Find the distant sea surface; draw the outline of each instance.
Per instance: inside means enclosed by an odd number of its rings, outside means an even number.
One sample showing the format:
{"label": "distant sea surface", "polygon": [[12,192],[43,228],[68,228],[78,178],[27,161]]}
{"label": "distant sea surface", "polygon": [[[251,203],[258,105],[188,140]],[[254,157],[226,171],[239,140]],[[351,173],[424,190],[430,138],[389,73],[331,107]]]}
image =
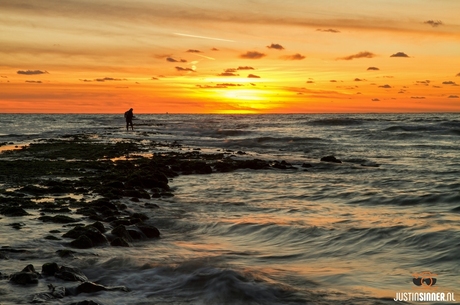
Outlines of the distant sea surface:
{"label": "distant sea surface", "polygon": [[[91,280],[113,286],[126,285],[132,292],[100,292],[93,296],[73,296],[50,304],[65,304],[90,298],[105,305],[126,304],[390,304],[397,293],[421,291],[413,282],[414,275],[430,271],[437,279],[434,292],[453,292],[460,304],[460,114],[432,114],[199,115],[136,115],[133,131],[126,131],[123,115],[70,115],[1,114],[0,149],[22,146],[39,139],[49,139],[77,133],[93,134],[103,141],[134,140],[138,141],[182,144],[182,151],[201,149],[201,153],[235,152],[235,157],[285,161],[293,165],[296,169],[240,170],[234,172],[179,176],[170,182],[175,197],[148,200],[161,208],[146,212],[163,234],[161,240],[153,242],[140,242],[129,248],[93,248],[71,262],[73,266],[80,268]],[[0,216],[0,246],[34,250],[20,260],[0,260],[0,271],[3,275],[19,271],[28,263],[39,269],[43,263],[57,261],[55,251],[64,247],[59,241],[43,240],[42,232],[52,230],[52,225],[37,221],[35,216],[21,218],[25,225],[22,230],[12,230],[8,225],[14,219]],[[0,285],[0,304],[26,304],[30,302],[30,291],[1,280]],[[334,155],[341,163],[320,162],[321,157]],[[150,153],[172,149],[161,144]],[[35,287],[36,291],[46,291],[47,287]]]}

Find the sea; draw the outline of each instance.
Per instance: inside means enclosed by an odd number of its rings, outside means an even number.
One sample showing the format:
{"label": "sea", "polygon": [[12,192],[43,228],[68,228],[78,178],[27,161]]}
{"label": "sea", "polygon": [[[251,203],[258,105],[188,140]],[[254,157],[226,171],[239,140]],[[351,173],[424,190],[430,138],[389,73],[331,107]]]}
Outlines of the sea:
{"label": "sea", "polygon": [[[145,156],[164,151],[198,151],[203,154],[225,152],[241,158],[283,161],[292,165],[289,169],[237,170],[233,172],[178,176],[168,182],[174,193],[173,197],[141,199],[141,203],[125,202],[132,209],[146,213],[162,233],[161,239],[137,242],[130,248],[101,247],[78,251],[73,259],[59,258],[55,251],[68,248],[64,241],[43,240],[44,233],[62,226],[38,221],[38,214],[15,218],[0,216],[0,246],[30,250],[12,259],[0,261],[0,273],[6,275],[19,271],[30,263],[40,272],[42,264],[49,262],[80,268],[90,280],[108,286],[126,286],[131,291],[105,291],[51,300],[45,304],[62,304],[90,300],[105,305],[126,304],[135,305],[158,304],[325,304],[350,304],[369,305],[402,303],[409,304],[460,304],[460,113],[399,114],[279,114],[249,115],[179,114],[135,114],[134,131],[126,131],[123,114],[1,114],[0,149],[13,149],[41,139],[53,139],[72,134],[88,134],[102,141],[134,140],[139,143],[176,144],[182,145],[151,145]],[[2,279],[0,283],[0,304],[29,304],[34,293],[48,291],[46,279],[35,285],[23,287]],[[320,158],[333,155],[343,163],[322,162]],[[156,203],[161,208],[147,210],[140,206],[147,202]],[[13,221],[26,224],[21,230],[14,230],[9,226]],[[426,302],[418,302],[428,293],[436,297]]]}

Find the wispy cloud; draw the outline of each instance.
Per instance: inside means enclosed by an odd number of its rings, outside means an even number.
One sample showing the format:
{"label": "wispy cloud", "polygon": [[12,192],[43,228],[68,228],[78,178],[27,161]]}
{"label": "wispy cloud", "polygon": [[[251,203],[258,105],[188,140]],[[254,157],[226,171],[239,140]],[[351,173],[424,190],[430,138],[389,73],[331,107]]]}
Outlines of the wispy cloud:
{"label": "wispy cloud", "polygon": [[355,78],[354,81],[358,82],[365,81],[365,79]]}
{"label": "wispy cloud", "polygon": [[282,50],[286,49],[282,46],[283,45],[277,44],[272,43],[271,45],[267,46],[267,48],[272,49]]}
{"label": "wispy cloud", "polygon": [[33,75],[48,74],[48,72],[47,71],[37,70],[19,70],[18,69],[17,74],[24,75]]}
{"label": "wispy cloud", "polygon": [[114,78],[110,77],[103,77],[105,78],[99,78],[94,80],[98,82],[113,81],[122,81],[127,79]]}
{"label": "wispy cloud", "polygon": [[350,60],[362,58],[372,58],[376,56],[374,53],[366,51],[362,51],[364,52],[361,52],[347,56],[338,58],[336,59],[340,60]]}
{"label": "wispy cloud", "polygon": [[240,84],[228,83],[220,83],[222,84],[210,85],[197,85],[197,87],[204,89],[219,89],[231,87],[242,86],[244,86]]}
{"label": "wispy cloud", "polygon": [[373,98],[372,101],[377,102],[375,101],[379,101],[381,100],[377,98]]}
{"label": "wispy cloud", "polygon": [[217,75],[218,76],[239,76],[239,74],[236,74],[232,72],[224,72]]}
{"label": "wispy cloud", "polygon": [[455,75],[457,76],[455,77],[460,77],[460,73],[459,73]]}
{"label": "wispy cloud", "polygon": [[285,60],[301,60],[305,59],[305,56],[302,55],[298,53],[297,53],[293,55],[282,56],[281,58]]}
{"label": "wispy cloud", "polygon": [[184,72],[185,71],[192,72],[196,72],[194,69],[190,68],[185,68],[178,66],[177,66],[174,68],[178,71]]}
{"label": "wispy cloud", "polygon": [[443,22],[439,20],[428,20],[424,22],[424,24],[428,24],[432,26],[433,27],[437,27],[444,24],[443,23]]}
{"label": "wispy cloud", "polygon": [[386,84],[384,85],[379,86],[379,88],[383,88],[388,89],[392,88],[390,85]]}
{"label": "wispy cloud", "polygon": [[250,66],[240,66],[236,69],[239,70],[254,70],[254,68]]}
{"label": "wispy cloud", "polygon": [[193,49],[189,49],[185,52],[192,53],[201,53],[201,51],[199,50]]}
{"label": "wispy cloud", "polygon": [[160,79],[156,77],[152,77],[151,80],[158,80]]}
{"label": "wispy cloud", "polygon": [[27,83],[36,83],[40,84],[43,82],[41,81],[37,81],[29,80],[24,81]]}
{"label": "wispy cloud", "polygon": [[241,58],[250,59],[258,59],[262,58],[267,55],[266,54],[256,51],[249,51],[245,53],[240,55]]}
{"label": "wispy cloud", "polygon": [[406,53],[402,52],[398,52],[396,53],[391,55],[390,57],[404,57],[408,58],[409,57]]}
{"label": "wispy cloud", "polygon": [[452,81],[445,81],[441,83],[445,85],[459,86],[459,85],[455,83],[457,82]]}
{"label": "wispy cloud", "polygon": [[171,57],[167,57],[166,60],[169,62],[186,62],[188,61],[183,59],[177,60]]}
{"label": "wispy cloud", "polygon": [[448,98],[459,98],[459,96],[457,95],[452,95],[448,96]]}
{"label": "wispy cloud", "polygon": [[381,70],[377,67],[368,67],[367,70],[370,71],[376,71]]}
{"label": "wispy cloud", "polygon": [[251,78],[260,78],[260,76],[252,74],[250,74],[246,77]]}
{"label": "wispy cloud", "polygon": [[331,29],[318,29],[315,31],[323,32],[336,33],[340,33],[340,32],[339,30]]}
{"label": "wispy cloud", "polygon": [[425,97],[423,96],[412,96],[411,99],[425,99]]}

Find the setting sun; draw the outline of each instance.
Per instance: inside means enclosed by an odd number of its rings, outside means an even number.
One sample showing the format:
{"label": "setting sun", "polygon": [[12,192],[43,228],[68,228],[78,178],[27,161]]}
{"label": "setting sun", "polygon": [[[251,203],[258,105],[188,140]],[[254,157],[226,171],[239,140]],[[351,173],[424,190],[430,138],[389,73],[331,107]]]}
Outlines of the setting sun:
{"label": "setting sun", "polygon": [[460,10],[458,1],[445,1],[434,6],[430,1],[422,0],[416,4],[400,3],[397,12],[389,1],[368,2],[348,0],[346,12],[339,1],[334,1],[326,8],[319,4],[302,1],[292,1],[281,4],[275,1],[265,1],[263,6],[255,2],[220,2],[202,1],[190,3],[182,14],[177,14],[184,4],[179,1],[101,1],[94,3],[69,2],[65,5],[47,1],[31,2],[21,0],[2,4],[1,18],[2,36],[0,43],[0,103],[4,112],[117,112],[132,105],[144,113],[210,113],[369,112],[423,112],[428,111],[455,112],[460,110],[459,25],[456,13]]}

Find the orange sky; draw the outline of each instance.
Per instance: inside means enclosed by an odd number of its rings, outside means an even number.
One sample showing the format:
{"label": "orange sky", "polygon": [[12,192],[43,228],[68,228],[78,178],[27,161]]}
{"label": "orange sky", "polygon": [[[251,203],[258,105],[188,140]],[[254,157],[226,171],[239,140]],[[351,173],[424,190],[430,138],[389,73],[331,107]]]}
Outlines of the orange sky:
{"label": "orange sky", "polygon": [[121,113],[132,107],[136,113],[308,113],[317,112],[429,112],[460,111],[460,0],[399,0],[345,1],[267,0],[197,1],[113,0],[109,1],[65,0],[16,1],[0,0],[0,102],[3,112],[90,113]]}

